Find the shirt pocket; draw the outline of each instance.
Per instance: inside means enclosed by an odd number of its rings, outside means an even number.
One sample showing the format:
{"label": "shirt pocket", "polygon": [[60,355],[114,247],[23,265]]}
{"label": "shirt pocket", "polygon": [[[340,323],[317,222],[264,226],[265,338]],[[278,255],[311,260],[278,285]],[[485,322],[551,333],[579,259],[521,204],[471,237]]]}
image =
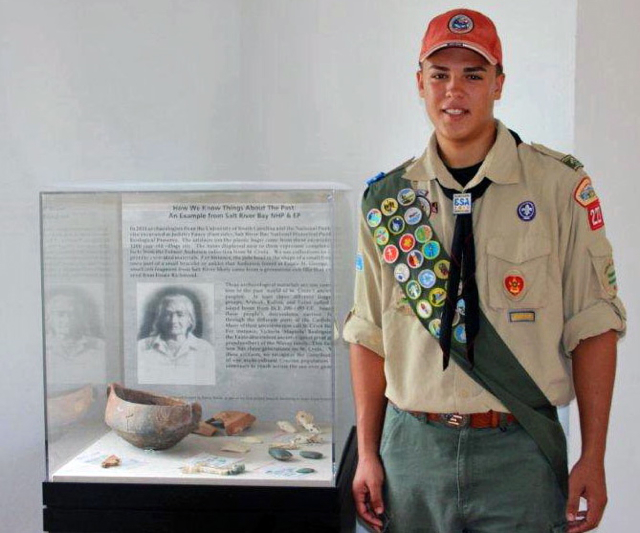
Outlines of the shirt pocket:
{"label": "shirt pocket", "polygon": [[487,251],[488,263],[487,267],[489,296],[489,306],[493,308],[522,308],[532,309],[544,307],[548,300],[548,272],[551,247],[549,239],[542,235],[527,235],[516,240],[502,237],[496,237],[490,240],[487,245]]}

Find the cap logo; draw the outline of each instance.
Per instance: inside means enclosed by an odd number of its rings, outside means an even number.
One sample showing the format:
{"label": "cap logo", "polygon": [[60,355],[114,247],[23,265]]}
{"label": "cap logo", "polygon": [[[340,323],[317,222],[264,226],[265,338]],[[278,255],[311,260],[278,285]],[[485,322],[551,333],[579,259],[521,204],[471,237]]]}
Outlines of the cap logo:
{"label": "cap logo", "polygon": [[462,14],[459,14],[452,17],[449,22],[448,26],[450,31],[457,34],[463,34],[471,32],[474,28],[474,24],[472,19],[466,15]]}

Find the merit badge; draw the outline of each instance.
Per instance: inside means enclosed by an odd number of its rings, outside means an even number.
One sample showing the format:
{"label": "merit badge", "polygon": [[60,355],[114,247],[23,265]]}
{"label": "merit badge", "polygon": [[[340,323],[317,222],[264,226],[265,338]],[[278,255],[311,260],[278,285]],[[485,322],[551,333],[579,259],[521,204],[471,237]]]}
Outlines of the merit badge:
{"label": "merit badge", "polygon": [[439,242],[432,240],[423,245],[422,251],[424,255],[428,260],[432,260],[436,258],[440,253],[441,248]]}
{"label": "merit badge", "polygon": [[434,319],[429,323],[428,327],[429,331],[435,338],[439,339],[440,335],[441,327],[441,320],[439,319]]}
{"label": "merit badge", "polygon": [[380,227],[375,230],[374,235],[375,240],[377,245],[381,246],[386,245],[389,241],[389,234],[388,230],[384,227]]}
{"label": "merit badge", "polygon": [[390,264],[394,263],[399,257],[399,252],[397,247],[392,244],[388,244],[384,249],[383,253],[383,257],[386,262]]}
{"label": "merit badge", "polygon": [[415,237],[418,242],[423,244],[429,241],[433,237],[433,232],[430,226],[422,225],[415,229]]}
{"label": "merit badge", "polygon": [[406,264],[400,263],[394,269],[394,277],[398,282],[403,283],[407,281],[410,277],[410,270]]}
{"label": "merit badge", "polygon": [[421,197],[426,198],[428,194],[428,191],[424,189],[416,189],[415,192],[418,197]]}
{"label": "merit badge", "polygon": [[535,311],[531,310],[515,310],[508,312],[509,322],[513,323],[528,322],[536,322],[536,316]]}
{"label": "merit badge", "polygon": [[518,273],[508,274],[504,279],[504,287],[509,295],[510,296],[516,298],[521,295],[525,287],[525,281],[523,277]]}
{"label": "merit badge", "polygon": [[420,297],[421,293],[422,293],[422,289],[417,281],[412,280],[407,283],[406,288],[406,292],[409,297],[413,300],[415,300]]}
{"label": "merit badge", "polygon": [[363,271],[364,269],[364,262],[363,255],[359,252],[356,256],[355,265],[356,271]]}
{"label": "merit badge", "polygon": [[430,291],[429,296],[429,301],[433,307],[438,307],[444,305],[446,298],[446,291],[442,288],[436,287]]}
{"label": "merit badge", "polygon": [[424,212],[427,219],[431,216],[432,209],[431,204],[426,198],[418,196],[418,201]]}
{"label": "merit badge", "polygon": [[432,306],[426,300],[422,299],[416,303],[416,311],[419,317],[425,319],[430,318],[433,312]]}
{"label": "merit badge", "polygon": [[404,216],[406,222],[410,225],[416,225],[421,221],[422,217],[422,211],[417,207],[410,207],[406,212]]}
{"label": "merit badge", "polygon": [[465,316],[466,306],[464,299],[459,299],[456,306],[456,312],[461,316]]}
{"label": "merit badge", "polygon": [[464,14],[459,14],[452,17],[449,22],[448,26],[450,31],[457,34],[463,34],[471,32],[474,28],[474,24],[471,18]]}
{"label": "merit badge", "polygon": [[436,274],[431,270],[427,269],[421,271],[418,276],[418,280],[421,285],[425,288],[431,288],[435,285],[436,281]]}
{"label": "merit badge", "polygon": [[416,241],[414,235],[407,233],[400,238],[399,242],[399,246],[402,251],[406,253],[412,250],[415,246]]}
{"label": "merit badge", "polygon": [[603,287],[608,295],[612,297],[615,297],[617,293],[617,281],[615,269],[613,259],[609,259],[603,271]]}
{"label": "merit badge", "polygon": [[396,235],[400,233],[404,230],[405,226],[404,219],[400,216],[394,216],[389,220],[388,225],[389,230],[392,234]]}
{"label": "merit badge", "polygon": [[376,227],[380,225],[382,218],[382,214],[379,210],[374,208],[369,211],[366,218],[367,222],[370,227]]}
{"label": "merit badge", "polygon": [[398,208],[398,202],[393,198],[386,198],[381,204],[381,209],[383,214],[387,216],[394,215]]}
{"label": "merit badge", "polygon": [[458,193],[453,195],[453,215],[460,215],[471,214],[472,208],[472,201],[470,193]]}
{"label": "merit badge", "polygon": [[450,265],[449,261],[444,259],[439,261],[435,264],[434,269],[436,276],[441,279],[445,280],[449,277]]}
{"label": "merit badge", "polygon": [[397,198],[400,205],[404,206],[408,206],[414,203],[415,199],[416,199],[416,195],[414,190],[410,188],[405,188],[400,191]]}
{"label": "merit badge", "polygon": [[455,327],[453,331],[453,335],[456,340],[457,341],[462,344],[466,343],[466,330],[464,324],[460,324]]}
{"label": "merit badge", "polygon": [[586,207],[595,202],[598,201],[598,197],[592,185],[589,177],[587,176],[582,179],[576,188],[574,192],[574,198],[577,203],[583,207]]}
{"label": "merit badge", "polygon": [[407,263],[412,269],[416,269],[422,266],[424,259],[423,254],[416,250],[413,250],[408,254],[407,259]]}
{"label": "merit badge", "polygon": [[588,220],[591,230],[594,231],[604,227],[604,222],[603,218],[602,211],[599,200],[597,198],[596,201],[587,206],[588,216]]}
{"label": "merit badge", "polygon": [[517,210],[518,217],[522,220],[526,222],[530,221],[534,219],[536,215],[536,209],[535,204],[531,201],[524,201],[518,205]]}

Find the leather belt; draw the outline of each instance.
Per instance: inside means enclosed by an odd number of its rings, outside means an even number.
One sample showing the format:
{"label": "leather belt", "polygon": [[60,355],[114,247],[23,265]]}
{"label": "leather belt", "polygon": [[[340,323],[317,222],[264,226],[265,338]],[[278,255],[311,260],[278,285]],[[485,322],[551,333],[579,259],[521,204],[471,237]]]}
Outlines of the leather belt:
{"label": "leather belt", "polygon": [[514,424],[517,424],[517,419],[510,413],[504,413],[490,410],[486,412],[469,414],[449,413],[431,413],[407,410],[403,410],[393,404],[396,409],[406,412],[419,419],[443,424],[450,427],[457,428],[463,428],[468,427],[476,429],[496,428]]}

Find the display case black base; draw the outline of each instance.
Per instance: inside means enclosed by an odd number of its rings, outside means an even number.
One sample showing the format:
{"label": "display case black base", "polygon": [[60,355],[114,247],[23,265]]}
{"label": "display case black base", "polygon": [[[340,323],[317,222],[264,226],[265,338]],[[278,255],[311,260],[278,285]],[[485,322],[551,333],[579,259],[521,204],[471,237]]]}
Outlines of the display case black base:
{"label": "display case black base", "polygon": [[115,533],[119,532],[156,533],[187,533],[198,532],[219,533],[349,533],[355,532],[355,511],[351,494],[351,485],[357,462],[357,446],[354,427],[352,428],[341,460],[335,487],[259,487],[106,483],[43,482],[44,530],[50,533]]}

